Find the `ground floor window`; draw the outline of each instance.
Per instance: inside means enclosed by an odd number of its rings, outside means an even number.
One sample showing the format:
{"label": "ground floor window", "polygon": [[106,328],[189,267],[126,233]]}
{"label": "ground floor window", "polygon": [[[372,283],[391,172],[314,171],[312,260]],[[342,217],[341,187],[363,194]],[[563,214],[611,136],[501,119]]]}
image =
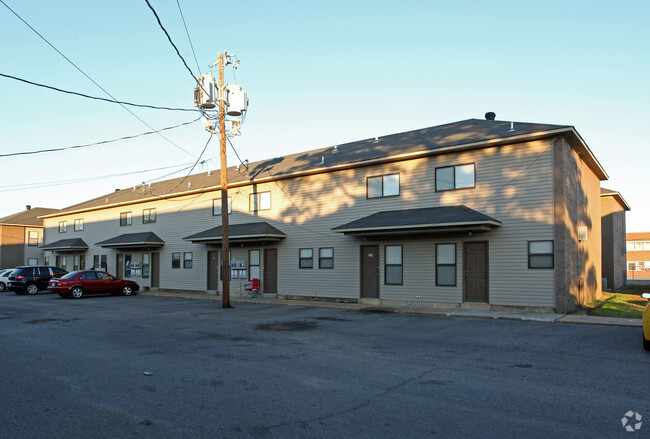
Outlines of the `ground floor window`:
{"label": "ground floor window", "polygon": [[319,269],[332,269],[334,264],[333,262],[334,258],[333,253],[333,248],[329,247],[327,248],[319,248]]}
{"label": "ground floor window", "polygon": [[456,244],[453,243],[449,244],[436,244],[436,286],[456,286]]}
{"label": "ground floor window", "polygon": [[172,263],[171,268],[180,268],[181,257],[181,253],[179,252],[176,252],[172,253]]}
{"label": "ground floor window", "polygon": [[256,279],[260,279],[260,250],[249,250],[249,275],[248,280]]}
{"label": "ground floor window", "polygon": [[403,285],[403,274],[402,251],[402,245],[385,245],[385,285]]}
{"label": "ground floor window", "polygon": [[145,252],[142,256],[142,277],[145,278],[149,278],[150,274],[150,254],[146,253]]}
{"label": "ground floor window", "polygon": [[183,268],[187,269],[191,269],[192,268],[193,260],[193,256],[192,252],[184,252],[183,257]]}
{"label": "ground floor window", "polygon": [[631,261],[629,262],[628,263],[628,271],[648,271],[648,268],[650,268],[650,261]]}
{"label": "ground floor window", "polygon": [[313,249],[309,248],[303,248],[299,250],[299,268],[313,268]]}
{"label": "ground floor window", "polygon": [[132,277],[132,265],[131,267],[132,261],[132,255],[130,254],[125,254],[124,256],[125,266],[124,275],[127,279],[128,278]]}
{"label": "ground floor window", "polygon": [[554,268],[554,241],[528,241],[528,268]]}

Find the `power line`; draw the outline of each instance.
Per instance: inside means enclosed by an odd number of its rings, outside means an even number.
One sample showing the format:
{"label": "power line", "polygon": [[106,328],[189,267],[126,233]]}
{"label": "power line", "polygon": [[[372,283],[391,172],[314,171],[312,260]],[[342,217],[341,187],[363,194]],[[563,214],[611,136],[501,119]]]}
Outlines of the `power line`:
{"label": "power line", "polygon": [[118,101],[110,99],[88,95],[81,93],[62,89],[31,81],[10,75],[0,73],[0,76],[3,77],[15,80],[28,84],[52,90],[59,92],[78,96],[90,99],[98,100],[113,103],[126,105],[145,108],[154,109],[174,111],[197,112],[197,109],[188,109],[156,106],[131,103],[123,101]]}
{"label": "power line", "polygon": [[201,69],[199,65],[193,45],[190,36],[184,17],[180,4],[180,0],[177,0],[177,4],[185,29],[191,49],[197,66],[197,69],[200,74]]}
{"label": "power line", "polygon": [[187,163],[180,165],[175,165],[169,166],[136,171],[127,172],[123,173],[98,176],[68,180],[64,180],[49,182],[35,183],[27,185],[23,185],[3,186],[0,192],[10,192],[40,188],[45,187],[64,185],[105,179],[149,172],[160,170],[169,169],[180,166],[186,166],[174,172],[175,173],[180,172],[191,167],[191,164]]}
{"label": "power line", "polygon": [[[79,67],[60,51],[42,35],[19,15],[4,2],[4,0],[0,0],[0,2],[20,20],[42,39],[46,43],[88,79],[110,97],[115,101],[119,103],[119,101],[100,85],[88,75]],[[120,103],[119,105],[144,124],[152,131],[157,132],[154,128],[124,105]],[[157,134],[177,148],[194,158],[195,156],[172,141],[160,133]]]}
{"label": "power line", "polygon": [[200,83],[198,79],[191,70],[184,59],[177,47],[172,40],[169,34],[163,25],[157,13],[153,7],[150,3],[149,0],[145,0],[148,6],[154,15],[160,27],[166,35],[168,40],[187,69],[196,82],[196,83]]}
{"label": "power line", "polygon": [[197,122],[201,118],[198,118],[191,121],[183,123],[173,126],[160,129],[156,131],[152,131],[134,135],[121,137],[116,139],[108,140],[87,144],[70,146],[66,147],[52,148],[33,151],[9,153],[5,154],[0,154],[0,157],[7,157],[23,155],[29,155],[73,149],[82,148],[106,144],[119,141],[131,139],[152,134],[156,134],[160,131],[170,130]]}

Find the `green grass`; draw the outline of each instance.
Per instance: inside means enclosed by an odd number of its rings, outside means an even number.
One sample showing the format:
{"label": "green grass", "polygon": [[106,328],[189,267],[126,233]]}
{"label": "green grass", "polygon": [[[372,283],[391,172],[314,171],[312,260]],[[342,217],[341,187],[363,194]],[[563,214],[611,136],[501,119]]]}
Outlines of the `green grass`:
{"label": "green grass", "polygon": [[641,298],[641,294],[650,292],[650,286],[630,285],[611,292],[603,292],[601,298],[585,305],[589,315],[593,315],[611,317],[636,318],[641,318],[643,310],[648,302],[648,299]]}

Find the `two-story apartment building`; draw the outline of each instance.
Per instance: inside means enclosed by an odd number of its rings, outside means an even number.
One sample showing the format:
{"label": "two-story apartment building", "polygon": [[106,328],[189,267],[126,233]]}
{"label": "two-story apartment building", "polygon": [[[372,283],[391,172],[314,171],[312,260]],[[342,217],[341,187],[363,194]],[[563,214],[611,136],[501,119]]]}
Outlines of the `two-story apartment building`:
{"label": "two-story apartment building", "polygon": [[627,277],[630,282],[639,281],[646,282],[650,280],[650,232],[634,232],[626,234],[627,268]]}
{"label": "two-story apartment building", "polygon": [[221,208],[229,208],[232,292],[236,293],[249,279],[259,278],[263,293],[340,300],[371,300],[526,307],[564,311],[594,299],[601,291],[601,215],[600,182],[608,176],[574,127],[567,126],[471,119],[463,121],[289,155],[230,168],[227,204],[221,200],[218,173],[206,173],[120,190],[43,217],[47,240],[43,247],[50,262],[68,269],[99,266],[151,288],[217,292],[220,288]]}
{"label": "two-story apartment building", "polygon": [[25,210],[15,214],[0,218],[0,268],[11,268],[22,265],[35,265],[44,263],[44,258],[43,251],[39,248],[43,243],[43,221],[40,216],[59,211],[57,209],[41,208],[39,207],[33,208],[28,204]]}

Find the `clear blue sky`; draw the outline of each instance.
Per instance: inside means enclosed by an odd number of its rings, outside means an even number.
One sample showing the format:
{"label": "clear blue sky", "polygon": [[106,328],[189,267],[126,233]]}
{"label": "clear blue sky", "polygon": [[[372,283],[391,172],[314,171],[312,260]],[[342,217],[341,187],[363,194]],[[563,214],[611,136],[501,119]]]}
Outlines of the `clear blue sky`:
{"label": "clear blue sky", "polygon": [[[650,112],[650,4],[647,0],[611,2],[575,1],[516,2],[360,1],[305,2],[295,1],[206,2],[179,0],[202,73],[226,49],[242,60],[235,79],[249,93],[250,105],[242,136],[232,140],[241,157],[253,161],[336,144],[482,116],[492,110],[500,120],[574,125],[611,177],[601,185],[621,192],[633,209],[628,214],[628,231],[650,231],[650,197],[647,188]],[[115,0],[110,2],[2,0],[116,99],[142,104],[192,108],[193,79],[159,27],[145,0]],[[209,136],[197,123],[165,133],[175,146],[156,135],[99,146],[26,156],[1,157],[0,217],[22,211],[26,205],[61,208],[123,188],[159,178],[195,162]],[[149,128],[118,105],[66,95],[0,77],[0,154],[86,144],[146,132]],[[0,3],[0,73],[94,96],[107,96]],[[190,68],[199,73],[175,0],[150,0]],[[193,113],[131,109],[156,130],[194,119]],[[211,160],[195,172],[218,168],[218,141],[214,137],[205,156]],[[229,165],[238,163],[234,154],[228,156]],[[232,83],[233,71],[229,68],[225,78]],[[187,170],[169,176],[184,176]]]}

